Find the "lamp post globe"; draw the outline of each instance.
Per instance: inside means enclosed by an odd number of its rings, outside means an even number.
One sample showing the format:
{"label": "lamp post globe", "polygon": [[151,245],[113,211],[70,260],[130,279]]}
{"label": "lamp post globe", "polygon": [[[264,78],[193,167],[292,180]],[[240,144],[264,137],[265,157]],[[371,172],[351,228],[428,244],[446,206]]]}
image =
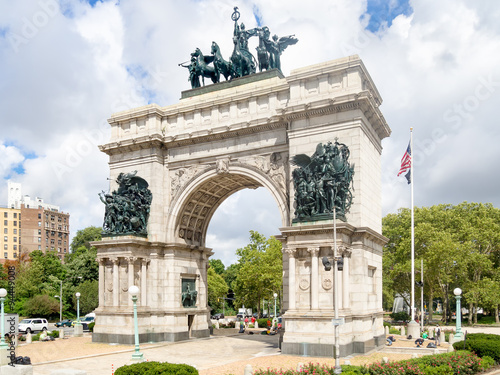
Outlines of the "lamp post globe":
{"label": "lamp post globe", "polygon": [[455,296],[460,296],[462,294],[462,290],[461,289],[457,287],[458,288],[453,289],[455,290],[453,291]]}
{"label": "lamp post globe", "polygon": [[4,304],[5,298],[7,295],[7,290],[3,288],[0,288],[0,292],[1,316],[0,315],[1,322],[0,327],[1,333],[0,348],[4,349],[8,348],[8,346],[5,342],[5,329],[4,308]]}

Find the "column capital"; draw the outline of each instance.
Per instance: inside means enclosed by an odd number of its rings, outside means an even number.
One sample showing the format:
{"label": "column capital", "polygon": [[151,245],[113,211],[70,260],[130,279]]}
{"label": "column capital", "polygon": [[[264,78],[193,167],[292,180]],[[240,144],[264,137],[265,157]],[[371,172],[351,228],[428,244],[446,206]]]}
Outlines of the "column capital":
{"label": "column capital", "polygon": [[352,250],[350,247],[342,245],[342,246],[338,246],[339,254],[344,257],[350,258],[352,254]]}
{"label": "column capital", "polygon": [[145,258],[140,258],[141,260],[141,265],[148,265],[151,261],[151,259]]}
{"label": "column capital", "polygon": [[109,258],[109,259],[112,263],[114,265],[118,265],[119,263],[119,258],[117,257],[112,257],[114,258]]}
{"label": "column capital", "polygon": [[313,257],[317,257],[319,253],[320,249],[320,247],[318,246],[311,246],[307,248],[307,250],[311,255]]}
{"label": "column capital", "polygon": [[288,254],[290,258],[291,257],[295,257],[296,251],[297,253],[297,248],[289,247],[286,247],[282,248],[282,250],[283,252]]}
{"label": "column capital", "polygon": [[126,257],[125,260],[130,263],[134,263],[137,259],[140,259],[137,257],[129,256],[131,257]]}
{"label": "column capital", "polygon": [[97,258],[96,260],[99,264],[101,266],[105,266],[106,263],[109,258],[101,257]]}

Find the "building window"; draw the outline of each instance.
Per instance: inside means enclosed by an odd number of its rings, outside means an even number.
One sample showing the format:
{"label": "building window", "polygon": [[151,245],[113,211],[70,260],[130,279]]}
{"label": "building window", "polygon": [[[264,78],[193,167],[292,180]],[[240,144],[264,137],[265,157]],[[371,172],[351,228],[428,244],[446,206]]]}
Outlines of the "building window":
{"label": "building window", "polygon": [[8,234],[8,228],[4,228],[4,234]]}
{"label": "building window", "polygon": [[62,220],[61,217],[58,217],[58,221],[59,223],[63,221]]}
{"label": "building window", "polygon": [[17,253],[14,252],[13,254],[13,258],[17,258]]}
{"label": "building window", "polygon": [[53,215],[52,214],[50,218],[52,222],[53,221],[55,220],[55,216]]}
{"label": "building window", "polygon": [[8,249],[8,245],[6,244],[4,244],[4,250],[7,250]]}
{"label": "building window", "polygon": [[38,226],[41,227],[41,221],[38,221]]}
{"label": "building window", "polygon": [[13,250],[17,251],[17,245],[14,245],[13,248]]}
{"label": "building window", "polygon": [[4,242],[8,242],[8,237],[6,236],[4,236]]}
{"label": "building window", "polygon": [[7,218],[8,217],[8,213],[6,212],[4,212],[4,218]]}
{"label": "building window", "polygon": [[16,234],[17,234],[17,229],[13,229],[13,233]]}
{"label": "building window", "polygon": [[42,231],[40,228],[38,231],[38,235],[39,235],[43,234],[41,233]]}
{"label": "building window", "polygon": [[17,237],[13,237],[13,242],[17,242]]}
{"label": "building window", "polygon": [[16,226],[17,226],[17,221],[13,221],[13,225]]}
{"label": "building window", "polygon": [[41,215],[42,217],[41,213],[38,213],[38,219],[41,219]]}
{"label": "building window", "polygon": [[8,220],[4,220],[4,226],[7,226],[8,224]]}
{"label": "building window", "polygon": [[17,213],[14,213],[13,216],[15,218],[17,218]]}
{"label": "building window", "polygon": [[6,252],[4,252],[4,258],[8,259],[6,258],[8,258],[8,253]]}
{"label": "building window", "polygon": [[41,245],[38,245],[38,250],[41,250]]}
{"label": "building window", "polygon": [[68,252],[67,251],[67,250],[68,249],[64,248],[64,253]]}
{"label": "building window", "polygon": [[51,245],[54,245],[55,243],[54,239],[51,239]]}
{"label": "building window", "polygon": [[58,252],[60,253],[61,252],[61,248],[59,246],[58,248]]}
{"label": "building window", "polygon": [[48,238],[46,238],[46,243],[48,243]]}
{"label": "building window", "polygon": [[38,237],[38,242],[41,242],[41,237]]}

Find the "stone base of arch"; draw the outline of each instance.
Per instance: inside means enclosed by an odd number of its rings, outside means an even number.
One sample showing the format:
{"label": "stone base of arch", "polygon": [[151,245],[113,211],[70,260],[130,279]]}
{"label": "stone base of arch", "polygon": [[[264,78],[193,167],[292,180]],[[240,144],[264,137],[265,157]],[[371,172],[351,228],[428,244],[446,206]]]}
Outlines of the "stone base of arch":
{"label": "stone base of arch", "polygon": [[338,317],[344,319],[344,324],[339,326],[340,357],[357,353],[365,353],[385,346],[385,337],[383,325],[382,294],[382,248],[387,239],[369,228],[357,228],[347,223],[337,222],[337,254],[343,257],[343,269],[338,272],[336,281],[333,270],[326,271],[321,260],[326,256],[331,262],[333,257],[333,222],[309,223],[282,228],[279,238],[283,244],[284,286],[284,306],[286,311],[284,315],[285,330],[281,347],[283,354],[310,356],[325,356],[330,357],[334,356],[335,333],[332,321],[334,317],[334,294],[338,292]]}
{"label": "stone base of arch", "polygon": [[[207,259],[212,253],[210,249],[167,243],[151,242],[144,238],[129,236],[120,236],[93,243],[97,250],[97,257],[99,264],[99,307],[96,311],[96,323],[93,334],[93,342],[128,344],[134,344],[133,301],[127,289],[134,284],[139,287],[137,306],[139,341],[144,342],[178,341],[209,336],[211,327],[206,300],[207,291],[206,272],[208,263]],[[197,299],[193,306],[185,307],[182,300],[183,288],[186,281],[193,285],[197,293]]]}

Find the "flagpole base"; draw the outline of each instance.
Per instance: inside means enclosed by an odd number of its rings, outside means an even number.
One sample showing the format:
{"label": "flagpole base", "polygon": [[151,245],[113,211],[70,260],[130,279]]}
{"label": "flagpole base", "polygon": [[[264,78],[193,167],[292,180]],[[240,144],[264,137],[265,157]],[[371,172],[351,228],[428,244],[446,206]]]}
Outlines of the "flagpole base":
{"label": "flagpole base", "polygon": [[407,335],[411,335],[413,339],[420,337],[420,325],[416,322],[414,321],[410,321],[407,326],[407,331],[408,329]]}

